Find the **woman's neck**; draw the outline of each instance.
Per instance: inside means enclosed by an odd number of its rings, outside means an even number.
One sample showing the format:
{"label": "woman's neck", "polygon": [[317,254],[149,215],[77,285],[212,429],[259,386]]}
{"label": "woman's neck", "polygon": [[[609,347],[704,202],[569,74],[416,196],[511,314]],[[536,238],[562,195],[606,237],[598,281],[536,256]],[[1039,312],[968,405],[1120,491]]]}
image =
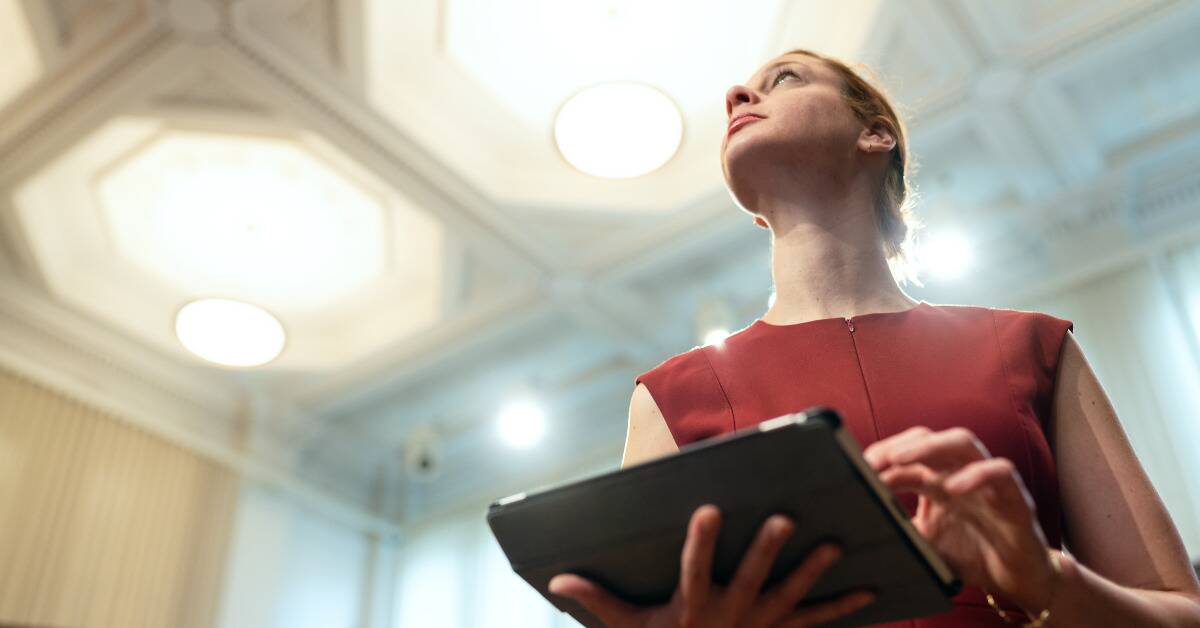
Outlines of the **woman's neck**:
{"label": "woman's neck", "polygon": [[919,303],[905,294],[897,284],[888,266],[879,238],[873,210],[868,204],[856,203],[832,209],[827,207],[818,213],[778,208],[770,211],[772,238],[772,274],[776,291],[775,303],[763,317],[764,322],[783,325],[825,318],[848,317],[866,313],[903,311]]}

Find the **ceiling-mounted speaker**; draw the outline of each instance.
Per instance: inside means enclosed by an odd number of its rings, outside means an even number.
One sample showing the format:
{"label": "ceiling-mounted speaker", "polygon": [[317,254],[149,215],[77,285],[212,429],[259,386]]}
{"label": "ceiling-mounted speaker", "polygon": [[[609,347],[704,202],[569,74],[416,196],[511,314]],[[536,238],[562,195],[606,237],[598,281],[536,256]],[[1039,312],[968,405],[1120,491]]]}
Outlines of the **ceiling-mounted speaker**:
{"label": "ceiling-mounted speaker", "polygon": [[426,424],[413,428],[405,440],[403,447],[403,459],[406,476],[416,480],[426,482],[434,480],[440,475],[443,455],[441,437],[431,425]]}

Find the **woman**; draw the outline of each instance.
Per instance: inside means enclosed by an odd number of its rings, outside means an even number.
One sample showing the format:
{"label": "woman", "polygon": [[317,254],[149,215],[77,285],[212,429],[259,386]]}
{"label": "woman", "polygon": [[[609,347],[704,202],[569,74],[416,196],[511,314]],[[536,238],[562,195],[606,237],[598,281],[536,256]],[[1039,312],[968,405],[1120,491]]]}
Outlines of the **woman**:
{"label": "woman", "polygon": [[[821,403],[836,407],[864,449],[864,455],[909,511],[916,527],[960,575],[965,585],[948,614],[893,624],[918,627],[1002,626],[1012,622],[1052,626],[1200,626],[1200,589],[1178,532],[1131,449],[1108,399],[1070,332],[1071,322],[1039,313],[917,302],[900,290],[888,260],[903,261],[907,241],[906,150],[902,124],[883,95],[838,61],[800,49],[780,56],[726,94],[729,125],[720,156],[727,185],[737,203],[773,236],[772,270],[777,298],[764,317],[717,345],[700,347],[673,357],[638,377],[631,402],[624,466],[677,451],[679,446]],[[550,591],[576,600],[611,626],[808,626],[842,617],[871,602],[867,591],[796,611],[796,606],[824,570],[838,559],[838,547],[820,547],[781,582],[762,592],[770,566],[795,525],[782,514],[767,519],[728,586],[712,582],[710,561],[721,521],[716,507],[697,508],[689,524],[677,590],[667,605],[636,608],[577,575],[563,574],[552,579]]]}

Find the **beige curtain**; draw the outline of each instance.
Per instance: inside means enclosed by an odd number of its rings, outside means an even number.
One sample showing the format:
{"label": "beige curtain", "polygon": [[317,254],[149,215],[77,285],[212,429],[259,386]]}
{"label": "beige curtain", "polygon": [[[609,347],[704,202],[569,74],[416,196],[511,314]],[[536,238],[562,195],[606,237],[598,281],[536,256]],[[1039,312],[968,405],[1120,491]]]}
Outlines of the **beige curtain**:
{"label": "beige curtain", "polygon": [[213,626],[238,485],[234,474],[206,459],[6,371],[0,370],[0,624],[103,627],[194,627]]}

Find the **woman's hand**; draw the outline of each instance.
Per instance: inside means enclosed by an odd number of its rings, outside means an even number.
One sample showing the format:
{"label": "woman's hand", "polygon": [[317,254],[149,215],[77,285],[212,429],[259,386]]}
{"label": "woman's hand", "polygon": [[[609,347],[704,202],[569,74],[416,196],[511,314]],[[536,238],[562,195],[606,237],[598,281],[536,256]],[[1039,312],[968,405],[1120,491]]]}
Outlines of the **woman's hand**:
{"label": "woman's hand", "polygon": [[1045,538],[1035,515],[1035,505],[1011,460],[993,457],[970,429],[959,427],[937,432],[919,425],[868,446],[862,455],[894,493],[915,492],[919,494],[917,511],[911,522],[966,583],[1002,595],[1034,614],[1047,606],[1057,575],[1048,555]]}
{"label": "woman's hand", "polygon": [[720,524],[720,513],[714,505],[703,505],[692,514],[682,554],[680,580],[670,601],[660,606],[640,607],[627,603],[594,583],[573,574],[560,574],[551,579],[549,586],[551,593],[574,599],[608,626],[616,628],[736,627],[743,628],[776,627],[797,628],[827,622],[859,609],[874,600],[870,592],[855,592],[832,601],[795,611],[796,606],[813,586],[823,572],[840,557],[840,549],[830,544],[819,547],[782,581],[767,591],[761,590],[778,553],[794,529],[794,524],[784,515],[773,515],[763,524],[729,584],[723,587],[712,581],[712,562]]}

